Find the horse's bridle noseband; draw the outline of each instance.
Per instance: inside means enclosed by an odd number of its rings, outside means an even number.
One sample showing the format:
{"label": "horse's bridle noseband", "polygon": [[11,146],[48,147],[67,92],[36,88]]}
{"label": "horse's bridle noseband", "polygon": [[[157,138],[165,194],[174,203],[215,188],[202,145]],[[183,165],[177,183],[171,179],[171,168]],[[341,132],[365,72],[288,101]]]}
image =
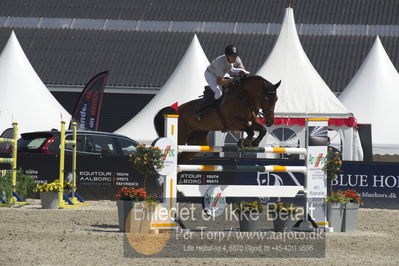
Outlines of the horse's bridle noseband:
{"label": "horse's bridle noseband", "polygon": [[[272,92],[265,92],[265,90],[262,94],[261,102],[260,103],[261,107],[265,106],[264,105],[264,96],[268,95],[272,95],[272,94],[276,95],[277,91],[276,93],[276,91]],[[261,112],[259,109],[262,109],[260,108],[259,108],[258,109],[257,116],[264,117],[265,117],[263,107]],[[276,96],[274,96],[276,97],[278,96]]]}

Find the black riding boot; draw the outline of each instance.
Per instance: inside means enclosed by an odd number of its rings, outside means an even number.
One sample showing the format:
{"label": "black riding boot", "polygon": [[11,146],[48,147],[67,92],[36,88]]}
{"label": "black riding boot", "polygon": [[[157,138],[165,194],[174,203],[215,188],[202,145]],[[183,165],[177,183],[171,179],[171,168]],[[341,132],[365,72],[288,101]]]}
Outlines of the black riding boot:
{"label": "black riding boot", "polygon": [[199,122],[201,121],[203,115],[203,111],[214,102],[213,97],[204,97],[200,100],[199,104],[199,108],[195,115],[195,119]]}

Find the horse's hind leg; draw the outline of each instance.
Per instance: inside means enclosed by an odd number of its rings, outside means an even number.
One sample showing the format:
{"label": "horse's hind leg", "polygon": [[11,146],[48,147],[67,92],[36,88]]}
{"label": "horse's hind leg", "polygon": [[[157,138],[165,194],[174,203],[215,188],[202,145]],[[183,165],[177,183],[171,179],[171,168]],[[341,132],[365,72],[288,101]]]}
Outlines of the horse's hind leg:
{"label": "horse's hind leg", "polygon": [[[187,141],[187,144],[190,145],[201,145],[203,146],[208,145],[208,135],[209,131],[193,131],[190,135]],[[179,159],[178,160],[179,164],[184,163],[188,161],[194,157],[197,153],[193,152],[186,152],[179,155]]]}

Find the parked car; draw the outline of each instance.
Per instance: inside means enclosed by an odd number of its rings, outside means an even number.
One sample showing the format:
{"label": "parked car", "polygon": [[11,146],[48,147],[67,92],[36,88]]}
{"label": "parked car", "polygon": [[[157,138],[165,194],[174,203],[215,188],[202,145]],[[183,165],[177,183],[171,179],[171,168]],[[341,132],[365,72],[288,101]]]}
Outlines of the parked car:
{"label": "parked car", "polygon": [[[108,132],[90,131],[77,131],[77,154],[95,154],[118,155],[127,155],[131,153],[139,143],[125,136]],[[21,137],[18,141],[18,152],[27,153],[36,153],[57,154],[59,153],[60,139],[60,132],[56,130],[51,131],[33,132],[21,134]],[[73,140],[72,131],[66,131],[66,140]],[[65,146],[66,151],[69,152],[73,150],[72,145],[69,144]]]}

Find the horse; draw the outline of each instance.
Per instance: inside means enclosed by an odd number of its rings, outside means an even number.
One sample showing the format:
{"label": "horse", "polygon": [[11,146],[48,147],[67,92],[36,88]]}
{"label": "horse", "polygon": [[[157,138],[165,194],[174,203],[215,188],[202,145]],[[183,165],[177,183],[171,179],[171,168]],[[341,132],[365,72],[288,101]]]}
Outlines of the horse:
{"label": "horse", "polygon": [[[213,106],[206,108],[203,112],[203,117],[199,123],[195,118],[195,114],[198,109],[200,99],[190,101],[180,106],[177,111],[170,107],[166,107],[160,110],[154,118],[154,125],[157,132],[160,137],[164,137],[164,114],[179,114],[178,123],[178,145],[208,145],[208,133],[211,131],[244,131],[248,134],[245,139],[239,140],[238,145],[241,147],[257,147],[267,132],[265,126],[259,121],[258,116],[263,114],[266,126],[269,127],[274,124],[274,110],[277,99],[277,89],[282,81],[273,84],[260,76],[246,76],[248,77],[236,78],[227,86],[220,106],[218,101]],[[192,158],[197,153],[183,153],[179,158],[180,163],[185,162]],[[259,131],[258,137],[254,138],[255,131]]]}

